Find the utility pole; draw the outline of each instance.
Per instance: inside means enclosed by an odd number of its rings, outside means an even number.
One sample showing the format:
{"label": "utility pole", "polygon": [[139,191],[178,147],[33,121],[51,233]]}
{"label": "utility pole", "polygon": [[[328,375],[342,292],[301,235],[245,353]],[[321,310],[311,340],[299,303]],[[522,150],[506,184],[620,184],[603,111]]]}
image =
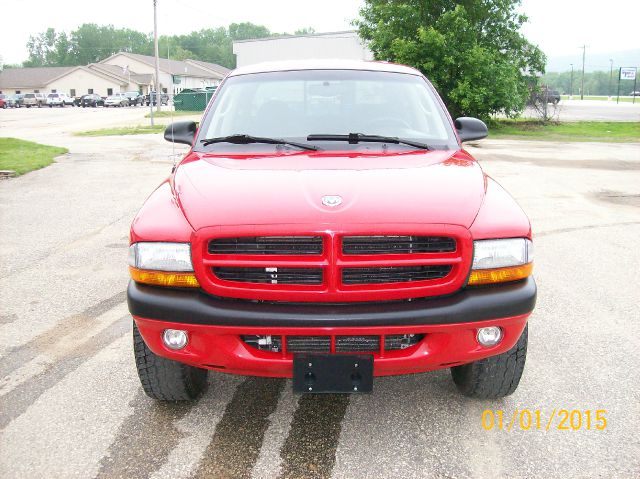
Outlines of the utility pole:
{"label": "utility pole", "polygon": [[581,100],[585,99],[584,98],[584,84],[585,66],[586,46],[587,45],[583,45],[581,48],[583,49],[582,64],[582,68],[581,89]]}
{"label": "utility pole", "polygon": [[614,59],[610,59],[610,76],[608,90],[608,95],[610,101],[612,98],[611,90],[612,78],[613,60]]}
{"label": "utility pole", "polygon": [[574,65],[572,64],[570,64],[571,68],[570,85],[570,99],[573,99],[573,81],[574,69]]}
{"label": "utility pole", "polygon": [[154,14],[154,41],[155,63],[155,87],[156,91],[154,100],[155,99],[157,110],[159,113],[161,109],[161,86],[159,72],[159,52],[158,45],[157,22],[157,0],[153,0]]}

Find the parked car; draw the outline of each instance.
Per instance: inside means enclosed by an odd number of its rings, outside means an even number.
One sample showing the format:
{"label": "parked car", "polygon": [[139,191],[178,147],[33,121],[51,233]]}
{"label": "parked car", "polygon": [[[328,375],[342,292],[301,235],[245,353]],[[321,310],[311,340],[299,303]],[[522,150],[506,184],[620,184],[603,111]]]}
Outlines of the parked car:
{"label": "parked car", "polygon": [[37,106],[39,108],[47,104],[47,100],[46,96],[42,93],[24,93],[23,104],[28,108],[33,106]]}
{"label": "parked car", "polygon": [[24,94],[15,94],[11,95],[8,95],[7,98],[8,103],[10,107],[15,108],[19,108],[23,106],[24,98]]}
{"label": "parked car", "polygon": [[19,107],[18,101],[15,97],[15,95],[5,94],[0,94],[0,99],[4,101],[2,108],[14,108]]}
{"label": "parked car", "polygon": [[131,92],[125,92],[124,94],[129,100],[129,104],[135,106],[140,105],[144,105],[144,96],[139,92],[133,91],[129,91]]}
{"label": "parked car", "polygon": [[107,97],[104,101],[104,106],[107,107],[111,106],[116,107],[121,107],[129,105],[129,100],[127,96],[123,93],[117,93]]}
{"label": "parked car", "polygon": [[[156,105],[157,99],[156,92],[150,92],[149,94],[145,95],[144,99],[145,105],[149,106],[151,104]],[[160,96],[160,104],[163,105],[168,105],[169,99],[169,95],[166,93],[161,93]]]}
{"label": "parked car", "polygon": [[6,98],[6,95],[2,94],[0,94],[0,108],[5,109],[6,109],[9,107],[8,102]]}
{"label": "parked car", "polygon": [[74,102],[73,98],[69,97],[64,93],[50,93],[47,97],[47,104],[50,108],[54,106],[65,107],[63,106],[69,105],[73,106]]}
{"label": "parked car", "polygon": [[175,122],[164,131],[165,139],[190,146],[188,152],[137,213],[130,230],[128,305],[133,318],[134,355],[144,393],[160,401],[195,399],[207,385],[207,370],[272,377],[292,377],[294,392],[360,393],[372,391],[374,376],[398,375],[448,368],[461,394],[481,398],[499,398],[515,392],[525,365],[528,319],[536,301],[530,221],[520,207],[462,146],[464,142],[483,138],[489,133],[483,121],[465,116],[452,121],[434,87],[419,71],[406,66],[373,62],[286,62],[240,67],[229,74],[198,125],[192,121]]}
{"label": "parked car", "polygon": [[85,107],[90,107],[105,106],[105,102],[101,96],[97,94],[88,94],[82,96],[80,100],[80,106]]}
{"label": "parked car", "polygon": [[551,103],[556,105],[560,102],[561,98],[560,93],[556,90],[551,89],[545,86],[544,86],[536,90],[533,90],[530,101],[533,105],[537,103],[542,104],[546,101],[547,103]]}
{"label": "parked car", "polygon": [[634,97],[636,96],[640,96],[640,91],[632,91],[631,93],[630,91],[630,96]]}

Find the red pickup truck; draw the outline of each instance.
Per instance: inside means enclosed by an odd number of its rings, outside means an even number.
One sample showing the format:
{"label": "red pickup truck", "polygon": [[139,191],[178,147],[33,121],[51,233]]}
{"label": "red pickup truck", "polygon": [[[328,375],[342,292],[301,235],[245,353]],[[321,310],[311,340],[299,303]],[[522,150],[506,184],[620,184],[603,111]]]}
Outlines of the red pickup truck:
{"label": "red pickup truck", "polygon": [[167,140],[191,146],[168,179],[153,192],[135,218],[130,232],[128,305],[134,320],[133,333],[136,364],[142,385],[148,396],[161,400],[186,400],[196,398],[207,385],[207,370],[246,375],[291,378],[296,392],[371,392],[375,376],[398,375],[450,368],[455,383],[464,395],[485,398],[503,397],[515,391],[523,371],[527,345],[527,320],[535,305],[536,287],[532,274],[531,222],[510,195],[484,171],[460,143],[485,137],[488,129],[481,120],[465,117],[452,120],[433,86],[417,69],[381,62],[315,61],[254,65],[233,70],[218,89],[199,123],[181,121],[168,126],[164,135]]}

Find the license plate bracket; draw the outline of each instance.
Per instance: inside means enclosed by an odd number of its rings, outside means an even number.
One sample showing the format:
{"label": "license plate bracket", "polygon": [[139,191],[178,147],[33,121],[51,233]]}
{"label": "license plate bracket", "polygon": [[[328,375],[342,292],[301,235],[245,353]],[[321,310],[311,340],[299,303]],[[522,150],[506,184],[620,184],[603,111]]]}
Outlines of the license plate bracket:
{"label": "license plate bracket", "polygon": [[345,355],[337,354],[331,355],[301,354],[294,356],[293,364],[293,388],[295,393],[371,393],[373,388],[373,355]]}

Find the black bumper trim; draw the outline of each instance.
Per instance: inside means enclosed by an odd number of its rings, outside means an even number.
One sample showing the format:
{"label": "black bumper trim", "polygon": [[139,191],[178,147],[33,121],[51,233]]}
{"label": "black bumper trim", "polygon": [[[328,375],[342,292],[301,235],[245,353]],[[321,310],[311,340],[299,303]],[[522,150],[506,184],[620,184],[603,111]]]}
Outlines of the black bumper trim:
{"label": "black bumper trim", "polygon": [[415,300],[410,302],[358,303],[325,305],[320,303],[300,304],[257,303],[246,301],[232,301],[217,299],[199,291],[174,290],[138,284],[130,280],[127,293],[129,309],[132,315],[148,319],[188,324],[239,326],[290,327],[390,326],[397,325],[425,325],[461,323],[503,318],[530,313],[535,306],[537,290],[535,280],[531,277],[521,282],[485,288],[463,290],[448,297]]}

